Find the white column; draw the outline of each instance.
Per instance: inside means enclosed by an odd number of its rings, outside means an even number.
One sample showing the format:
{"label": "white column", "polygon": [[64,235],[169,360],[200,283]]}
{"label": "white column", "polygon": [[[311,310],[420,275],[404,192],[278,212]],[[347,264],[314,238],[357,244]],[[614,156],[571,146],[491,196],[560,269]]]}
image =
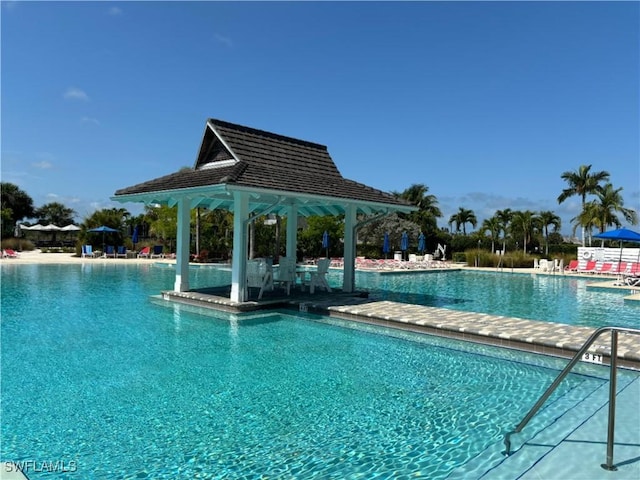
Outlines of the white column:
{"label": "white column", "polygon": [[353,292],[355,289],[355,262],[356,242],[357,238],[355,232],[355,228],[357,217],[357,211],[355,205],[348,205],[345,211],[344,244],[343,288],[343,292]]}
{"label": "white column", "polygon": [[232,265],[232,276],[231,295],[230,300],[236,302],[243,302],[247,299],[246,274],[246,269],[248,242],[248,237],[247,233],[248,227],[248,222],[247,222],[249,210],[248,194],[236,191],[234,194],[234,225],[233,242]]}
{"label": "white column", "polygon": [[296,259],[297,253],[297,230],[298,208],[296,204],[291,204],[287,209],[286,244],[286,256]]}
{"label": "white column", "polygon": [[184,197],[179,199],[177,206],[177,234],[176,257],[176,275],[174,287],[175,291],[183,292],[189,290],[189,266],[190,244],[190,211],[188,198]]}

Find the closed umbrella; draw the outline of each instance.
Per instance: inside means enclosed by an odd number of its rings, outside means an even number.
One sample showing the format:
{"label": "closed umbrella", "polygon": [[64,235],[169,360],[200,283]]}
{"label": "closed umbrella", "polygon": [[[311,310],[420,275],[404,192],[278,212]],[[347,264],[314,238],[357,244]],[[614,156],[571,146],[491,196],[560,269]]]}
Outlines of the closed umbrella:
{"label": "closed umbrella", "polygon": [[105,233],[109,233],[118,232],[118,230],[103,225],[103,226],[98,227],[88,230],[90,232],[94,232],[99,233],[97,232],[102,232],[103,253],[105,250]]}
{"label": "closed umbrella", "polygon": [[421,254],[424,252],[425,248],[425,237],[423,233],[421,232],[418,238],[418,250]]}
{"label": "closed umbrella", "polygon": [[387,257],[387,255],[390,251],[390,245],[389,236],[388,232],[385,232],[383,239],[383,245],[382,249],[384,254],[385,254],[385,260]]}
{"label": "closed umbrella", "polygon": [[401,240],[401,249],[403,252],[403,260],[404,258],[404,253],[407,249],[408,251],[409,240],[407,232],[406,231],[402,233]]}
{"label": "closed umbrella", "polygon": [[137,224],[134,228],[132,235],[132,242],[134,246],[134,251],[136,248],[135,246],[138,242],[139,238],[139,229]]}
{"label": "closed umbrella", "polygon": [[329,248],[329,235],[327,231],[325,230],[323,234],[322,241],[322,248],[326,249],[326,257],[329,258],[328,250]]}

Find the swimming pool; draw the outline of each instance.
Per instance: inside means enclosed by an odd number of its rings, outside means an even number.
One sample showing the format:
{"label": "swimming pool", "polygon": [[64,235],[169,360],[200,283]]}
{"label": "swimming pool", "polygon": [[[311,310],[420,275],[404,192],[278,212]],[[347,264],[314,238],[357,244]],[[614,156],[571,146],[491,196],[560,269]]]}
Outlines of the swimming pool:
{"label": "swimming pool", "polygon": [[[2,460],[64,463],[74,469],[57,478],[386,478],[443,478],[473,458],[500,447],[503,433],[519,420],[524,411],[513,407],[514,398],[526,408],[550,382],[564,362],[401,332],[381,336],[383,330],[343,323],[315,316],[293,316],[285,312],[239,317],[223,314],[204,315],[185,306],[158,306],[147,297],[173,285],[173,269],[147,266],[96,264],[1,266]],[[540,429],[606,383],[606,373],[587,366],[585,374],[572,374],[531,428]],[[209,285],[219,273],[210,269],[192,269],[192,286]],[[29,471],[30,479],[47,478],[48,472]]]}

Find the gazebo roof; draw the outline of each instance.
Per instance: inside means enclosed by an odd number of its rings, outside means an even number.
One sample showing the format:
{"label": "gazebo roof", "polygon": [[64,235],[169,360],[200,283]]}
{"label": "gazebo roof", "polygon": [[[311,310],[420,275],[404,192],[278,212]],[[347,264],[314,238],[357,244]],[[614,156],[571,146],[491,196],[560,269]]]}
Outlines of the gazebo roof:
{"label": "gazebo roof", "polygon": [[302,215],[334,215],[343,213],[348,204],[356,205],[359,213],[366,214],[397,211],[413,211],[414,207],[390,194],[342,177],[325,146],[219,120],[209,119],[206,124],[202,142],[194,167],[180,171],[116,191],[113,199],[123,202],[138,202],[174,205],[180,197],[188,196],[191,207],[221,208],[233,211],[233,190],[250,192],[250,209],[259,213],[277,213],[292,203],[298,204],[298,213]]}

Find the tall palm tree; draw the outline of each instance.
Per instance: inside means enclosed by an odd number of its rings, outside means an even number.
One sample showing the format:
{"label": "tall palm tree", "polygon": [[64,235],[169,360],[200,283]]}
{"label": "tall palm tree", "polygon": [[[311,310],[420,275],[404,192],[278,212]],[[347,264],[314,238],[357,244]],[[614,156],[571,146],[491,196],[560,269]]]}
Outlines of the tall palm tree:
{"label": "tall palm tree", "polygon": [[513,217],[513,213],[511,209],[508,208],[503,210],[498,210],[493,216],[498,219],[500,223],[501,227],[501,231],[503,232],[503,242],[502,251],[504,252],[506,248],[506,240],[510,225]]}
{"label": "tall palm tree", "polygon": [[[581,165],[576,172],[566,171],[561,174],[561,178],[566,181],[568,185],[558,197],[558,203],[562,203],[567,199],[573,196],[580,196],[582,204],[582,210],[585,211],[587,200],[587,195],[594,194],[602,191],[601,183],[609,180],[610,175],[607,171],[602,171],[590,173],[592,165]],[[585,246],[585,233],[586,225],[582,225],[582,245]],[[578,215],[575,219],[579,219],[582,215]]]}
{"label": "tall palm tree", "polygon": [[477,226],[477,219],[473,211],[459,207],[458,212],[450,217],[449,224],[455,223],[456,227],[456,231],[459,232],[461,226],[462,226],[463,234],[466,235],[466,223],[470,223],[474,228]]}
{"label": "tall palm tree", "polygon": [[603,187],[602,191],[597,193],[597,199],[594,206],[591,211],[598,219],[598,225],[600,229],[600,233],[604,232],[608,226],[612,226],[621,227],[622,225],[616,213],[620,213],[626,221],[634,226],[638,221],[637,213],[632,209],[623,207],[624,201],[620,193],[624,188],[614,189],[613,185],[609,183]]}
{"label": "tall palm tree", "polygon": [[500,219],[495,216],[484,220],[481,228],[483,233],[487,231],[490,233],[491,243],[491,252],[494,253],[495,251],[495,243],[499,238],[500,233],[502,229],[502,224]]}
{"label": "tall palm tree", "polygon": [[529,243],[537,225],[537,220],[534,212],[527,210],[525,211],[516,211],[513,216],[512,223],[512,228],[517,231],[523,234],[523,250],[525,254],[527,250],[527,244]]}
{"label": "tall palm tree", "polygon": [[398,198],[401,198],[418,207],[418,211],[410,213],[407,218],[421,226],[425,230],[434,232],[437,228],[437,218],[442,217],[442,213],[439,207],[436,196],[427,193],[429,189],[425,184],[413,184],[401,193],[393,192],[392,194]]}
{"label": "tall palm tree", "polygon": [[548,255],[549,251],[549,226],[553,226],[553,231],[558,231],[561,226],[561,218],[551,211],[541,211],[538,215],[539,222],[544,234],[545,242],[545,255]]}

